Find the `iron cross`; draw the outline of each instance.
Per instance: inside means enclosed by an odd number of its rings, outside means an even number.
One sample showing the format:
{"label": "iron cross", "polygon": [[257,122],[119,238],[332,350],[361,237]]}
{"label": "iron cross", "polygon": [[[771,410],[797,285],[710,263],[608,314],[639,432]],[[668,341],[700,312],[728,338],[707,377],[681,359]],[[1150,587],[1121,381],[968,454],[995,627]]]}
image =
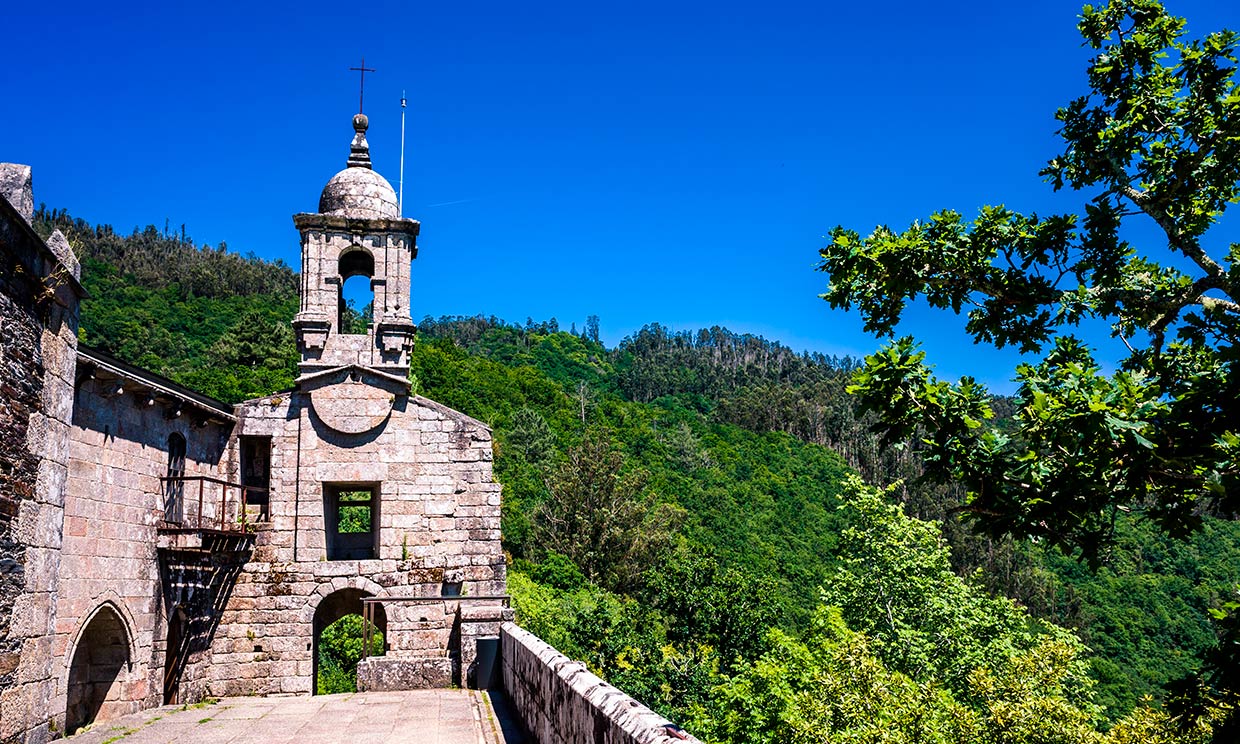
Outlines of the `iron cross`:
{"label": "iron cross", "polygon": [[365,72],[374,72],[374,69],[365,67],[364,55],[362,58],[360,67],[349,67],[350,71],[359,71],[360,75],[359,96],[359,113],[363,113],[364,93],[364,78]]}

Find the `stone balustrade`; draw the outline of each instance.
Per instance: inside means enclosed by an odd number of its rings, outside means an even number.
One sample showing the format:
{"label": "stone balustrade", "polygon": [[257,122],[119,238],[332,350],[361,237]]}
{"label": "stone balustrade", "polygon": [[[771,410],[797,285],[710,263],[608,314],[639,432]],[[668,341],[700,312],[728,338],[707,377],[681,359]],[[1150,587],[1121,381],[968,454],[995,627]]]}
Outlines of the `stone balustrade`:
{"label": "stone balustrade", "polygon": [[500,627],[503,686],[510,700],[512,709],[526,730],[538,744],[674,744],[681,741],[700,742],[672,725],[669,721],[587,670],[583,663],[571,660],[531,633],[508,621]]}

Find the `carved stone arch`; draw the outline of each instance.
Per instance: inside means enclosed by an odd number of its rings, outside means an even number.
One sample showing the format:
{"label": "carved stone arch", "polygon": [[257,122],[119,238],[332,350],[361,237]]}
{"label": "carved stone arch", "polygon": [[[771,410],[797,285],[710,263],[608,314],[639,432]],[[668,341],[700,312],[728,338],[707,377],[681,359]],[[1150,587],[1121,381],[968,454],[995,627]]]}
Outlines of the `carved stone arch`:
{"label": "carved stone arch", "polygon": [[324,598],[337,591],[349,588],[361,590],[371,596],[380,597],[387,596],[387,588],[364,576],[355,576],[353,577],[338,577],[329,582],[322,583],[308,596],[306,604],[302,612],[302,621],[308,623],[312,622],[319,605]]}
{"label": "carved stone arch", "polygon": [[[326,687],[320,687],[320,643],[324,631],[343,618],[355,615],[361,617],[366,617],[364,598],[380,596],[384,591],[383,587],[364,577],[339,577],[317,588],[306,605],[308,609],[312,608],[310,619],[312,662],[313,675],[311,681],[311,688],[314,693],[345,691],[340,687],[325,681]],[[387,638],[387,617],[383,606],[379,604],[370,607],[373,626],[379,634],[378,638]],[[343,660],[337,660],[331,667],[347,674],[349,670],[342,666]],[[339,680],[339,672],[330,676]]]}
{"label": "carved stone arch", "polygon": [[[361,335],[356,329],[346,329],[346,312],[348,301],[346,297],[346,284],[356,277],[363,277],[366,284],[361,286],[370,298],[370,315],[367,322],[373,323],[376,316],[375,309],[375,288],[377,263],[375,255],[367,248],[359,243],[355,243],[341,250],[337,260],[337,331],[346,335]],[[359,307],[357,311],[361,312],[365,308]]]}
{"label": "carved stone arch", "polygon": [[376,267],[376,258],[372,250],[359,242],[355,242],[341,250],[337,260],[338,275],[342,282],[353,276],[363,275],[374,279]]}
{"label": "carved stone arch", "polygon": [[94,605],[89,613],[83,617],[74,634],[64,661],[66,671],[71,663],[73,654],[80,644],[82,636],[92,620],[105,608],[110,609],[118,615],[122,622],[128,642],[129,667],[130,671],[137,656],[137,646],[135,630],[136,622],[132,613],[123,599],[113,590],[109,589],[94,597]]}
{"label": "carved stone arch", "polygon": [[131,694],[128,683],[133,677],[137,651],[134,620],[125,603],[111,591],[109,596],[98,603],[84,618],[74,636],[65,671],[65,732],[70,734],[97,721],[106,721],[133,711],[137,702],[126,697]]}

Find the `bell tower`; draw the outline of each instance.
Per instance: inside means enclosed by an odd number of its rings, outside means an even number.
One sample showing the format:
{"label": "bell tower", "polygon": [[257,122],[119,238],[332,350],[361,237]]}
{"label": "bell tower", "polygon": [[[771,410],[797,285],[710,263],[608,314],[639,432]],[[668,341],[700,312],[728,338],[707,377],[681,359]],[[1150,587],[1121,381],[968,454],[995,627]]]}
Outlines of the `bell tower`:
{"label": "bell tower", "polygon": [[[322,191],[318,212],[296,214],[293,219],[301,237],[301,303],[293,323],[301,356],[300,369],[303,375],[349,365],[362,366],[406,377],[416,328],[410,315],[411,263],[417,254],[418,221],[402,218],[395,193],[388,181],[372,169],[367,139],[368,119],[363,113],[353,117],[354,134],[346,167],[330,179]],[[348,327],[343,282],[358,275],[368,279],[374,298],[364,330]]]}

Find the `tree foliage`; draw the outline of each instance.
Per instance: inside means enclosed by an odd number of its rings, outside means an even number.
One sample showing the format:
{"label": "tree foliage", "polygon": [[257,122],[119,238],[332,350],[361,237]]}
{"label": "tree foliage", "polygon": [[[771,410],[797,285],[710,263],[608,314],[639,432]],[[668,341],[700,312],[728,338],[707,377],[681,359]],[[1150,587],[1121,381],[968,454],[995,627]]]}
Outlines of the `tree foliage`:
{"label": "tree foliage", "polygon": [[[969,377],[952,384],[934,379],[913,339],[901,337],[867,359],[852,387],[889,443],[921,437],[927,476],[962,482],[969,491],[963,508],[978,528],[994,535],[1028,536],[1082,552],[1091,562],[1102,563],[1125,514],[1134,511],[1179,538],[1202,526],[1204,515],[1240,513],[1240,368],[1236,361],[1240,326],[1240,243],[1226,243],[1213,228],[1240,193],[1240,85],[1236,80],[1237,34],[1227,30],[1189,38],[1185,20],[1169,14],[1157,0],[1111,0],[1101,7],[1085,6],[1078,28],[1094,55],[1086,69],[1090,92],[1057,111],[1064,150],[1041,171],[1054,188],[1084,192],[1083,213],[1042,217],[986,206],[972,222],[953,211],[939,212],[899,233],[881,225],[868,236],[837,226],[820,254],[831,284],[823,297],[835,307],[859,309],[868,331],[891,336],[913,301],[967,315],[966,330],[977,342],[1043,356],[1016,368],[1015,413],[1007,426],[996,427],[988,393]],[[1124,351],[1117,370],[1108,374],[1078,333],[1080,326],[1106,324]],[[1159,236],[1134,246],[1132,224],[1144,220]],[[1226,704],[1233,692],[1223,690],[1216,699]]]}
{"label": "tree foliage", "polygon": [[[365,646],[363,633],[366,621],[360,615],[350,614],[342,617],[324,628],[321,632],[318,643],[318,658],[315,694],[330,694],[357,691],[357,666],[362,658]],[[372,625],[372,632],[370,655],[379,655],[384,652],[384,634]]]}
{"label": "tree foliage", "polygon": [[670,504],[660,504],[646,491],[645,474],[635,471],[622,472],[623,457],[612,442],[609,432],[601,429],[588,430],[581,443],[569,449],[565,461],[552,476],[548,487],[549,495],[535,514],[535,533],[538,543],[548,550],[563,554],[581,568],[587,578],[610,588],[628,588],[670,543],[683,518],[683,510]]}
{"label": "tree foliage", "polygon": [[[985,424],[993,417],[985,390],[967,377],[955,385],[934,380],[911,339],[901,339],[869,359],[854,388],[894,442],[924,430],[930,474],[967,484],[969,514],[992,532],[1034,536],[1096,553],[1108,540],[1119,512],[1135,508],[1177,535],[1199,525],[1203,507],[1234,514],[1240,506],[1240,376],[1235,359],[1240,324],[1240,244],[1225,245],[1209,233],[1240,189],[1240,88],[1235,81],[1236,35],[1228,30],[1186,39],[1185,22],[1168,14],[1155,0],[1112,0],[1103,7],[1086,7],[1078,28],[1095,54],[1087,69],[1091,91],[1058,111],[1065,148],[1042,172],[1057,190],[1066,186],[1090,193],[1083,215],[1027,216],[1002,207],[985,207],[972,223],[947,210],[898,233],[881,226],[865,238],[841,226],[832,231],[820,268],[832,277],[825,298],[835,307],[859,309],[870,332],[891,334],[911,301],[967,314],[966,330],[977,342],[1047,353],[1041,361],[1018,366],[1015,425],[1001,431]],[[1108,375],[1073,329],[1087,321],[1104,321],[1128,351],[1118,371]],[[1137,249],[1125,239],[1124,222],[1140,217],[1153,221],[1164,239]]]}
{"label": "tree foliage", "polygon": [[1008,601],[992,598],[947,570],[948,555],[936,525],[911,518],[854,479],[844,509],[858,512],[859,520],[846,532],[838,574],[803,638],[773,630],[766,653],[719,683],[710,704],[691,710],[694,725],[708,740],[741,744],[878,741],[882,742],[1124,744],[1141,741],[1192,743],[1207,741],[1218,707],[1187,724],[1146,706],[1135,710],[1104,734],[1098,727],[1101,710],[1093,703],[1093,682],[1085,675],[1084,646],[1068,632],[1034,620]]}
{"label": "tree foliage", "polygon": [[841,560],[823,592],[823,604],[840,608],[851,627],[868,635],[873,650],[888,665],[919,681],[934,679],[957,695],[967,693],[970,675],[980,667],[1027,652],[1046,640],[1053,640],[1072,652],[1073,662],[1064,674],[1079,700],[1088,697],[1089,681],[1083,646],[1074,636],[1048,623],[1035,621],[1008,599],[994,597],[952,572],[949,552],[938,525],[905,516],[900,506],[889,502],[854,478],[844,509],[851,515],[840,544]]}

